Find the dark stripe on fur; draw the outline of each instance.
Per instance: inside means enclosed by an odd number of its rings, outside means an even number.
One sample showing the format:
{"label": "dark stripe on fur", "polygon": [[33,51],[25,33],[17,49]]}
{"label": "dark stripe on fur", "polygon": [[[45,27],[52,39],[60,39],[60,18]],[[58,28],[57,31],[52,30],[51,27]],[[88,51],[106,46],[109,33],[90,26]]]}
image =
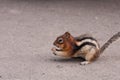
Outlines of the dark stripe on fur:
{"label": "dark stripe on fur", "polygon": [[78,41],[82,41],[86,39],[90,39],[95,41],[97,40],[92,37],[88,37],[78,38],[76,37],[77,42]]}
{"label": "dark stripe on fur", "polygon": [[84,46],[88,45],[96,47],[96,45],[90,42],[85,42],[83,43],[79,46],[75,45],[73,51],[74,49],[73,53],[75,53],[79,50],[83,48]]}

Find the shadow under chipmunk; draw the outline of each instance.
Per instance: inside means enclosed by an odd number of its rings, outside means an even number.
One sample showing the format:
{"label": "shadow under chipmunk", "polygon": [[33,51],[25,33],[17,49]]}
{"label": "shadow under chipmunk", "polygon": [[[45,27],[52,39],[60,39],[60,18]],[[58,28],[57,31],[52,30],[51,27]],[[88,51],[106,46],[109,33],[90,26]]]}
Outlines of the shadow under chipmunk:
{"label": "shadow under chipmunk", "polygon": [[60,62],[72,62],[70,63],[75,62],[73,63],[78,62],[76,63],[80,62],[85,61],[85,59],[81,57],[75,57],[73,58],[68,58],[70,59],[63,58],[51,59],[51,61]]}

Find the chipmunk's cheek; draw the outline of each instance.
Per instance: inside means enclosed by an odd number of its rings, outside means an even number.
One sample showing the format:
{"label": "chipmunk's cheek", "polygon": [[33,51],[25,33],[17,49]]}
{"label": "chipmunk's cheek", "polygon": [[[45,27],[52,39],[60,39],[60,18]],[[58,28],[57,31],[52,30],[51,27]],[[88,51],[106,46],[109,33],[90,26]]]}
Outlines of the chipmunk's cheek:
{"label": "chipmunk's cheek", "polygon": [[61,46],[60,44],[60,48],[64,49],[64,45],[65,46],[63,43]]}

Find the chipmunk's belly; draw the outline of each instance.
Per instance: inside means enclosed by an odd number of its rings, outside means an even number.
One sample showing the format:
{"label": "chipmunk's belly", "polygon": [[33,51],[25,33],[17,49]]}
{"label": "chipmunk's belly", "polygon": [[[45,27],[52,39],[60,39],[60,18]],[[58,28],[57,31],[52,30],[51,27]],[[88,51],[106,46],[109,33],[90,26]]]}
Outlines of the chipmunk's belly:
{"label": "chipmunk's belly", "polygon": [[74,55],[73,57],[80,57],[85,58],[86,54],[87,53],[85,53],[80,50],[81,51],[77,51]]}
{"label": "chipmunk's belly", "polygon": [[85,58],[85,57],[90,51],[93,47],[88,45],[85,46],[81,49],[77,51],[74,55],[74,57],[80,57]]}

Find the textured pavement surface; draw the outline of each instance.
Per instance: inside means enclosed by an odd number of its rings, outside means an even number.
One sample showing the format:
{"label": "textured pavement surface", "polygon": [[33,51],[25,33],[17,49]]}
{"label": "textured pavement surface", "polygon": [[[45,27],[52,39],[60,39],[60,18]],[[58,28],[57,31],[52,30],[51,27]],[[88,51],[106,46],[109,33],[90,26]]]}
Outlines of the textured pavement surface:
{"label": "textured pavement surface", "polygon": [[111,37],[111,36],[119,31],[120,31],[120,0],[0,0],[0,80],[120,80],[120,39],[115,42],[109,46],[97,61],[91,64],[83,66],[79,65],[80,60],[70,59],[66,59],[52,55],[51,49],[53,46],[52,44],[56,37],[62,34],[66,31],[68,31],[74,36],[78,36],[81,34],[87,33],[91,34],[96,38],[97,38],[101,46],[102,45]]}

